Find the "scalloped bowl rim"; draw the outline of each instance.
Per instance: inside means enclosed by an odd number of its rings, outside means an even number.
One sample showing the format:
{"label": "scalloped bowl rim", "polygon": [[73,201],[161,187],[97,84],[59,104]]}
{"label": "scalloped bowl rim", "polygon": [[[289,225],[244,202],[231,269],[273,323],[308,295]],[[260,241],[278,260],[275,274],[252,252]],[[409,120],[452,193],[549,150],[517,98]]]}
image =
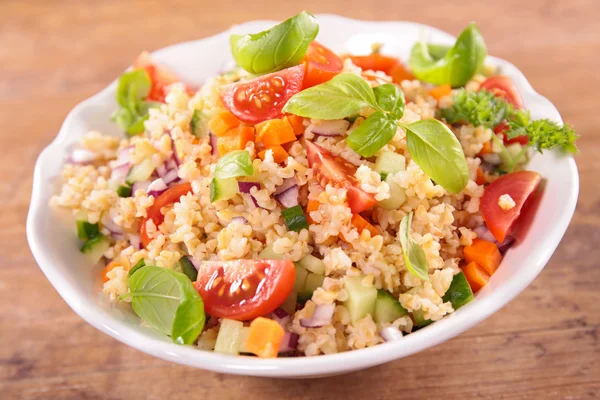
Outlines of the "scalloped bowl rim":
{"label": "scalloped bowl rim", "polygon": [[[45,176],[44,169],[52,152],[63,148],[68,136],[69,128],[81,110],[114,93],[116,85],[115,81],[102,91],[78,104],[67,116],[57,136],[41,153],[37,160],[35,168],[31,203],[27,221],[27,237],[32,253],[47,278],[67,303],[77,314],[91,325],[127,345],[157,357],[181,364],[219,372],[244,375],[282,377],[308,377],[332,375],[366,368],[410,355],[443,342],[465,331],[485,319],[505,305],[524,289],[541,271],[551,256],[565,232],[573,214],[577,200],[579,182],[576,164],[572,158],[566,160],[566,173],[571,182],[566,191],[566,209],[554,223],[555,229],[550,238],[545,240],[546,248],[533,265],[515,274],[490,292],[451,315],[423,329],[406,336],[401,340],[359,350],[315,357],[264,359],[207,352],[157,339],[111,317],[96,307],[85,307],[65,276],[57,273],[42,248],[46,238],[37,233],[37,221],[48,208],[47,199],[40,194],[49,177]],[[524,76],[515,66],[504,60],[488,56],[488,62],[502,67],[513,79],[524,96],[539,102],[545,116],[560,121],[560,115],[550,101],[536,92]],[[361,26],[375,26],[385,33],[386,27],[399,26],[413,27],[447,38],[452,36],[435,28],[417,23],[398,21],[363,21],[327,14],[318,14],[322,27],[328,24],[352,24],[359,33]],[[250,21],[210,37],[169,46],[152,53],[156,57],[177,47],[226,38],[234,28],[243,30],[251,26],[272,24],[276,21]]]}

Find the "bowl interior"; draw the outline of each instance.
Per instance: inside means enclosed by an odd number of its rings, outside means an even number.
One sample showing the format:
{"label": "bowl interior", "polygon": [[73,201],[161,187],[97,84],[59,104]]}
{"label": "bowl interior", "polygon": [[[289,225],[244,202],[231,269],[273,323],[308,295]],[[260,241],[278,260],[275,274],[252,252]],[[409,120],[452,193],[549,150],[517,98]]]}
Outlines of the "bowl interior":
{"label": "bowl interior", "polygon": [[[159,357],[187,365],[223,372],[251,375],[291,377],[321,376],[361,369],[411,354],[444,341],[467,329],[499,309],[527,286],[541,270],[552,254],[563,235],[573,214],[578,194],[578,175],[573,159],[549,152],[532,158],[529,169],[540,172],[546,179],[544,193],[537,200],[537,213],[531,218],[527,235],[519,238],[488,285],[479,293],[475,301],[442,320],[408,336],[399,341],[348,353],[310,358],[264,360],[248,357],[233,357],[172,344],[168,338],[140,325],[137,316],[126,307],[111,307],[98,296],[99,289],[93,276],[94,270],[78,250],[74,225],[69,215],[49,209],[48,201],[58,188],[62,166],[68,155],[68,147],[90,130],[97,130],[105,134],[123,135],[109,119],[116,106],[114,99],[115,82],[109,87],[75,107],[67,117],[57,137],[41,154],[36,164],[31,205],[27,223],[27,235],[33,254],[41,268],[56,289],[75,312],[95,327],[131,346]],[[320,31],[318,41],[338,52],[369,53],[372,42],[384,43],[383,51],[406,60],[413,44],[422,37],[438,43],[452,43],[453,37],[432,27],[406,22],[369,22],[352,20],[332,15],[319,15]],[[212,37],[167,47],[152,54],[156,61],[170,67],[188,83],[198,85],[232,63],[228,41],[229,31]],[[560,121],[560,114],[549,101],[534,91],[520,71],[510,63],[488,56],[488,63],[499,66],[503,73],[513,78],[534,118],[542,117]],[[253,21],[231,28],[236,33],[256,32],[272,26],[275,21]]]}

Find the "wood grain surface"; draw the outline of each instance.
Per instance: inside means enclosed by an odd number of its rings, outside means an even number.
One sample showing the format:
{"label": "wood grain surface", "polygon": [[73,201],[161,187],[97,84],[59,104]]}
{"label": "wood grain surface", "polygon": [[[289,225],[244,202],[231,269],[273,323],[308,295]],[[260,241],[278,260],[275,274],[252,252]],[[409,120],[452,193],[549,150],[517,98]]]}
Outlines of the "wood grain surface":
{"label": "wood grain surface", "polygon": [[[307,0],[301,3],[260,0],[249,2],[229,0],[209,1],[41,0],[0,0],[0,262],[0,399],[336,399],[340,398],[397,399],[439,398],[448,399],[576,399],[600,397],[600,195],[598,177],[600,172],[599,93],[600,81],[600,0],[410,1]],[[523,71],[535,88],[552,101],[580,134],[578,163],[581,187],[577,211],[562,243],[540,276],[515,300],[484,322],[453,340],[413,356],[353,374],[318,380],[293,381],[229,376],[175,365],[149,356],[125,346],[87,325],[66,305],[40,271],[30,253],[25,236],[25,220],[31,192],[33,163],[41,150],[52,140],[69,110],[80,101],[102,89],[120,73],[140,51],[215,34],[236,23],[254,19],[282,19],[303,9],[316,13],[336,13],[368,20],[411,20],[433,25],[456,35],[471,19],[479,23],[491,54],[510,60]]]}

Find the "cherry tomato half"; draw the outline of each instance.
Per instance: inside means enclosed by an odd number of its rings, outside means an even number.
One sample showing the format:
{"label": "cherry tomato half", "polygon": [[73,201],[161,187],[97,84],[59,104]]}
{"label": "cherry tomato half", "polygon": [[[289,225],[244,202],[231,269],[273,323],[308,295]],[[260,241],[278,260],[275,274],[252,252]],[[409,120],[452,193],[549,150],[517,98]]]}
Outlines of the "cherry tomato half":
{"label": "cherry tomato half", "polygon": [[[482,214],[488,228],[498,242],[503,243],[513,229],[517,221],[526,202],[531,194],[535,192],[541,181],[541,177],[538,173],[531,171],[518,171],[503,176],[499,178],[486,187],[481,202],[481,208]],[[502,209],[498,204],[500,196],[507,194],[512,198],[515,203],[514,207],[508,210]]]}
{"label": "cherry tomato half", "polygon": [[524,106],[522,98],[511,78],[503,75],[497,75],[488,78],[480,85],[480,89],[484,89],[494,93],[498,97],[502,97],[517,109],[522,109]]}
{"label": "cherry tomato half", "polygon": [[353,213],[359,213],[373,207],[377,202],[372,194],[366,193],[359,187],[359,183],[355,177],[356,167],[319,146],[306,140],[305,144],[309,166],[313,169],[314,175],[320,185],[324,188],[329,184],[338,188],[346,188],[348,204]]}
{"label": "cherry tomato half", "polygon": [[293,290],[295,279],[295,268],[293,262],[288,260],[234,260],[232,261],[211,261],[203,262],[199,269],[196,284],[196,288],[203,299],[206,312],[211,316],[246,321],[268,314],[280,306]]}
{"label": "cherry tomato half", "polygon": [[221,99],[226,108],[239,119],[248,123],[255,124],[266,120],[281,117],[281,110],[290,98],[301,90],[305,71],[305,64],[292,67],[253,79],[226,86],[221,93]]}
{"label": "cherry tomato half", "polygon": [[164,67],[160,67],[153,63],[148,52],[142,52],[134,62],[133,67],[137,69],[140,68],[144,69],[150,77],[152,84],[150,92],[146,100],[161,102],[165,103],[165,88],[170,85],[179,81],[179,78],[175,74]]}
{"label": "cherry tomato half", "polygon": [[304,60],[306,63],[306,70],[303,82],[303,88],[307,88],[326,82],[342,71],[343,67],[343,60],[328,48],[315,41],[313,41],[310,45],[305,55]]}
{"label": "cherry tomato half", "polygon": [[147,210],[147,216],[142,222],[140,230],[140,235],[143,246],[146,247],[151,241],[146,231],[146,222],[151,219],[157,227],[164,221],[164,216],[161,212],[161,208],[177,202],[180,198],[180,197],[185,195],[192,191],[191,183],[184,183],[172,187],[168,189],[156,198],[153,205]]}

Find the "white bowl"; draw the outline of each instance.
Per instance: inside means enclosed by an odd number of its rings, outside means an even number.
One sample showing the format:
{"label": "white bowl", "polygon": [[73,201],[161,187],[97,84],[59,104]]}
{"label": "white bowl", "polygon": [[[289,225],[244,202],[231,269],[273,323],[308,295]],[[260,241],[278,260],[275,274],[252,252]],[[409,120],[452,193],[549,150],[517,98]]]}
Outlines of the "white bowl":
{"label": "white bowl", "polygon": [[[540,272],[553,253],[565,232],[575,209],[578,192],[578,172],[573,159],[550,152],[534,156],[529,168],[542,174],[548,180],[526,237],[510,250],[490,282],[477,296],[476,300],[443,319],[400,340],[357,351],[314,357],[267,359],[226,355],[198,350],[192,347],[173,344],[170,339],[141,326],[137,317],[127,309],[111,308],[99,301],[92,270],[79,251],[73,227],[73,222],[48,207],[48,200],[56,191],[61,169],[68,154],[68,147],[93,128],[106,134],[123,135],[108,118],[116,106],[114,99],[116,82],[108,87],[75,107],[68,115],[57,137],[39,156],[35,168],[32,198],[27,223],[27,237],[34,257],[53,286],[76,313],[93,326],[123,343],[152,355],[181,364],[230,374],[279,377],[308,377],[332,375],[363,369],[407,356],[443,342],[468,329],[500,309],[524,289]],[[407,59],[411,47],[424,33],[432,42],[453,43],[454,37],[432,27],[408,22],[370,22],[353,20],[333,15],[317,15],[320,26],[319,41],[339,52],[368,53],[372,42],[383,42],[385,52]],[[152,56],[157,62],[171,67],[185,81],[199,84],[208,77],[222,71],[222,67],[232,62],[228,39],[231,32],[256,32],[272,26],[275,21],[252,21],[235,27],[231,30],[205,39],[173,45],[155,52]],[[503,73],[513,78],[534,118],[544,117],[561,122],[559,112],[548,100],[536,92],[517,68],[504,60],[488,57],[487,62],[500,67]]]}

